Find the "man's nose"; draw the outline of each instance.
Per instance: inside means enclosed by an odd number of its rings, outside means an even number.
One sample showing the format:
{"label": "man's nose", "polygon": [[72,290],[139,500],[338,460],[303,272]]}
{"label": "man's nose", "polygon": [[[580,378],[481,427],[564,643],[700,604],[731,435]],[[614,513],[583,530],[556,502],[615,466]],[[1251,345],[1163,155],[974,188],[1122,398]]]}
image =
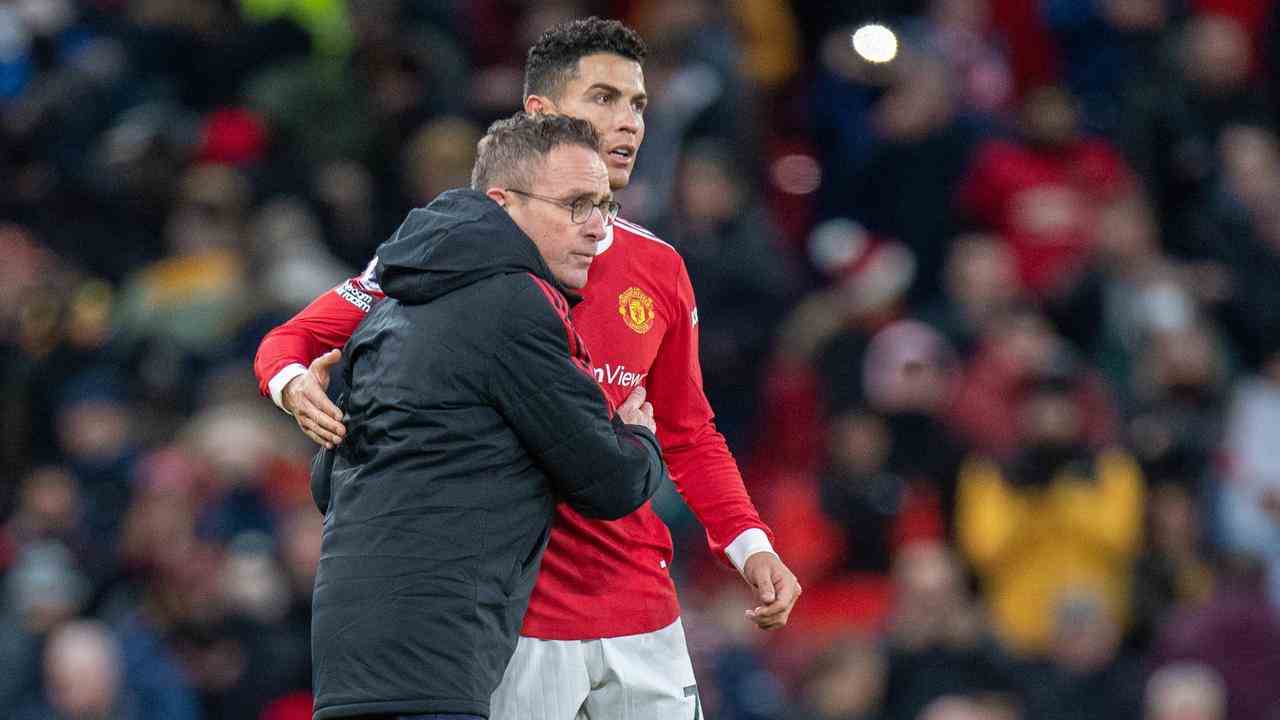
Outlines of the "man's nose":
{"label": "man's nose", "polygon": [[638,134],[643,124],[642,113],[633,107],[628,106],[623,108],[619,111],[615,120],[617,128],[620,131],[632,134]]}
{"label": "man's nose", "polygon": [[600,207],[592,207],[586,220],[583,225],[583,235],[595,242],[603,239],[605,233],[604,212]]}

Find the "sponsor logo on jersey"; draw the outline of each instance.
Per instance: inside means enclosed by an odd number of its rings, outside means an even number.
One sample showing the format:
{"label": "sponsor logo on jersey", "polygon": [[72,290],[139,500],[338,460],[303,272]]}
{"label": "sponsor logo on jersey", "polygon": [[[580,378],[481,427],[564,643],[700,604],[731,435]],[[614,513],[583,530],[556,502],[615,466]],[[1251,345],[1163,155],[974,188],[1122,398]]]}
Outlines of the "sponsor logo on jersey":
{"label": "sponsor logo on jersey", "polygon": [[607,383],[626,388],[633,388],[637,386],[644,380],[648,373],[639,373],[628,371],[624,365],[613,366],[607,363],[602,367],[595,367],[593,370],[596,381],[601,384]]}
{"label": "sponsor logo on jersey", "polygon": [[627,326],[634,331],[641,334],[647,333],[651,329],[655,316],[652,298],[643,291],[636,287],[631,287],[619,295],[619,312]]}
{"label": "sponsor logo on jersey", "polygon": [[335,290],[341,297],[362,310],[367,312],[371,309],[373,298],[370,294],[364,292],[356,288],[349,279]]}

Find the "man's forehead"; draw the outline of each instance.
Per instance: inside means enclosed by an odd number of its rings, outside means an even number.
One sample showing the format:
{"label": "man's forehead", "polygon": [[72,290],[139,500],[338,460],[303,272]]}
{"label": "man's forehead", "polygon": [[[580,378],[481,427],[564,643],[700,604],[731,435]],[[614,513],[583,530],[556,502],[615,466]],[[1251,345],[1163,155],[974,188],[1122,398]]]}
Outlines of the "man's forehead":
{"label": "man's forehead", "polygon": [[628,93],[645,92],[643,69],[638,62],[614,53],[602,52],[580,57],[569,85],[585,89],[596,84],[605,84]]}
{"label": "man's forehead", "polygon": [[556,192],[579,191],[596,193],[609,191],[608,173],[598,153],[577,145],[563,145],[554,149],[547,155],[544,165],[544,179],[550,189]]}

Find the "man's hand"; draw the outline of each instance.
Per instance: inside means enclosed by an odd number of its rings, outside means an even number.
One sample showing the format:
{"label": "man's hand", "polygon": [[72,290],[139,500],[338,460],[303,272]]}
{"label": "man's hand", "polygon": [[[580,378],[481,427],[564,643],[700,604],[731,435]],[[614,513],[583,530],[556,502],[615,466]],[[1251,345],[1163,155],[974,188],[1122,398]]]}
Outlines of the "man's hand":
{"label": "man's hand", "polygon": [[769,552],[756,552],[746,559],[743,569],[744,579],[752,587],[756,600],[762,604],[745,612],[746,616],[762,629],[769,630],[784,627],[802,590],[796,578],[776,554]]}
{"label": "man's hand", "polygon": [[656,427],[653,417],[653,408],[651,404],[645,401],[646,391],[643,386],[638,386],[616,411],[624,423],[643,426],[656,434]]}
{"label": "man's hand", "polygon": [[326,394],[329,378],[330,368],[341,359],[341,351],[335,349],[315,359],[310,365],[307,373],[295,377],[286,384],[281,394],[283,408],[293,415],[300,428],[310,439],[330,450],[341,442],[345,435],[345,428],[342,423],[343,416],[341,410],[329,400]]}

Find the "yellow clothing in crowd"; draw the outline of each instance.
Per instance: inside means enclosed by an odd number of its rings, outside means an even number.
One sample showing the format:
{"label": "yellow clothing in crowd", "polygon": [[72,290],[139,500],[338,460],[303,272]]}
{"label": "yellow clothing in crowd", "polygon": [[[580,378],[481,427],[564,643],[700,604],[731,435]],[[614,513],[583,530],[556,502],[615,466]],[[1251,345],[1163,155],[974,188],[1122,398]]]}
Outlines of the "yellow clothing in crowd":
{"label": "yellow clothing in crowd", "polygon": [[[1139,550],[1144,519],[1144,480],[1135,460],[1120,450],[1106,450],[1081,469],[1068,464],[1051,481],[1037,486],[1012,485],[999,465],[986,459],[970,459],[962,468],[959,479],[956,529],[963,552],[979,574],[997,630],[1007,646],[1021,655],[1045,652],[1051,642],[1055,607],[1065,597],[1082,591],[1098,596],[1121,628],[1127,620],[1133,562]],[[1090,470],[1095,477],[1083,477],[1082,469]]]}

